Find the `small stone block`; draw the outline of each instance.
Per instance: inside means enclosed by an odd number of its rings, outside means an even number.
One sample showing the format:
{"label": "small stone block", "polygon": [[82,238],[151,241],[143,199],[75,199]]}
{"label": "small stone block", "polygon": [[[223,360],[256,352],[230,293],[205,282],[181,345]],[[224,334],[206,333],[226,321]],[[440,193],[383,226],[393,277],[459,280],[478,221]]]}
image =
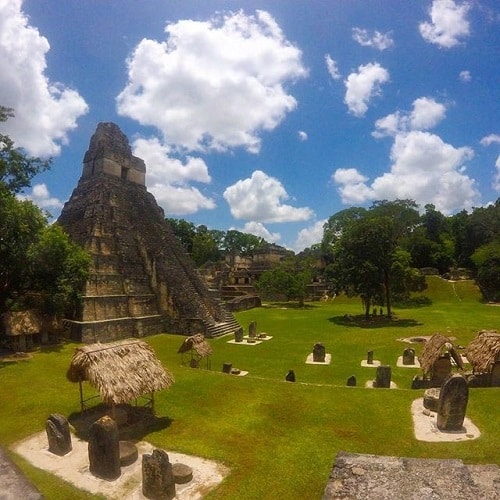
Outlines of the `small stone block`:
{"label": "small stone block", "polygon": [[193,479],[193,472],[192,468],[187,465],[180,463],[175,463],[172,467],[173,474],[174,478],[174,482],[177,484],[185,484],[189,482]]}

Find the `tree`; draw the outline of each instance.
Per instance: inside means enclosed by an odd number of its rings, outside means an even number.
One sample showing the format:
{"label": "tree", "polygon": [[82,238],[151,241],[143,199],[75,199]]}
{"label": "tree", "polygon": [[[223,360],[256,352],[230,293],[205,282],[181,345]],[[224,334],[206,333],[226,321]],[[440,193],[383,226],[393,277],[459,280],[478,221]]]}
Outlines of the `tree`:
{"label": "tree", "polygon": [[73,316],[80,297],[80,293],[86,282],[91,261],[89,254],[76,244],[70,241],[68,236],[59,225],[55,224],[45,227],[40,231],[38,239],[30,248],[28,252],[28,259],[30,270],[31,291],[39,292],[43,299],[45,312],[52,314]]}
{"label": "tree", "polygon": [[[14,147],[14,141],[8,136],[0,133],[0,196],[2,196],[7,192],[16,194],[20,192],[25,188],[30,186],[31,180],[34,176],[50,167],[51,160],[43,160],[39,158],[28,156],[22,149]],[[0,105],[0,123],[5,121],[14,116],[13,110]]]}
{"label": "tree", "polygon": [[476,280],[484,297],[488,300],[496,302],[500,301],[500,238],[478,248],[471,257],[476,269]]}
{"label": "tree", "polygon": [[193,242],[192,257],[196,265],[199,267],[209,261],[216,262],[221,259],[221,253],[217,242],[213,235],[214,234],[205,227],[207,226],[199,226],[195,235],[194,234]]}
{"label": "tree", "polygon": [[167,218],[166,221],[170,224],[175,235],[180,241],[187,253],[191,254],[193,251],[193,241],[196,234],[196,228],[194,224],[183,219]]}
{"label": "tree", "polygon": [[263,239],[252,234],[244,233],[237,230],[228,230],[225,235],[223,243],[223,247],[226,255],[229,255],[231,259],[231,263],[234,263],[234,258],[238,255],[247,256],[252,255],[254,251],[265,243]]}
{"label": "tree", "polygon": [[[10,308],[19,296],[25,294],[30,288],[30,269],[28,265],[28,254],[31,246],[35,244],[41,231],[47,224],[46,219],[38,207],[29,201],[19,201],[9,192],[4,192],[0,197],[0,312],[4,312]],[[57,266],[57,261],[51,263]]]}
{"label": "tree", "polygon": [[[14,147],[14,142],[7,136],[0,133],[0,313],[10,309],[27,307],[27,298],[34,292],[43,299],[43,311],[56,314],[64,312],[68,307],[74,308],[78,293],[86,279],[90,258],[81,248],[69,241],[68,237],[58,225],[49,226],[46,217],[39,208],[29,201],[16,200],[15,194],[30,186],[31,179],[38,173],[49,167],[50,162],[27,156],[22,150]],[[10,109],[0,106],[0,122],[14,115]]]}
{"label": "tree", "polygon": [[303,307],[305,299],[307,295],[307,287],[311,282],[313,275],[313,264],[311,259],[307,258],[300,258],[296,256],[290,256],[275,267],[262,273],[256,284],[257,290],[264,295],[275,298],[285,296],[288,301],[293,300],[298,300],[300,307]]}
{"label": "tree", "polygon": [[[360,296],[367,316],[369,315],[370,306],[375,304],[386,305],[387,315],[391,317],[393,296],[405,290],[420,286],[418,280],[410,279],[416,272],[410,272],[408,253],[401,254],[400,245],[419,224],[419,216],[416,203],[411,200],[385,201],[376,201],[369,210],[353,208],[341,212],[331,217],[326,225],[324,242],[329,242],[330,262],[326,271],[336,291],[343,291],[348,294]],[[395,279],[402,281],[404,277],[404,281],[394,286]]]}

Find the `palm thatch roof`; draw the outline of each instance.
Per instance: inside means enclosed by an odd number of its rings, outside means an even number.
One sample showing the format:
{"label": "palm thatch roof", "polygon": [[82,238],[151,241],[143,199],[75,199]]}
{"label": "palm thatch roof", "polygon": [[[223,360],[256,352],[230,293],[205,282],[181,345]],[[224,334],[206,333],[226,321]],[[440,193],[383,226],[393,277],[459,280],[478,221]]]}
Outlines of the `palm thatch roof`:
{"label": "palm thatch roof", "polygon": [[76,348],[66,377],[72,382],[78,382],[87,381],[99,391],[102,400],[107,404],[123,404],[145,395],[170,387],[174,381],[173,376],[164,369],[151,347],[144,341],[130,339],[117,342],[103,344],[99,343]]}
{"label": "palm thatch roof", "polygon": [[463,370],[463,363],[460,354],[455,349],[450,339],[441,334],[435,333],[424,345],[421,355],[418,357],[425,376],[431,375],[433,366],[436,360],[440,358],[444,353],[448,352],[452,357],[459,368]]}
{"label": "palm thatch roof", "polygon": [[473,368],[474,372],[479,373],[488,373],[496,362],[500,360],[500,334],[495,330],[481,330],[477,335],[470,343],[467,347],[465,353]]}
{"label": "palm thatch roof", "polygon": [[177,352],[181,354],[193,350],[201,357],[206,357],[212,354],[212,349],[201,333],[199,333],[185,339]]}

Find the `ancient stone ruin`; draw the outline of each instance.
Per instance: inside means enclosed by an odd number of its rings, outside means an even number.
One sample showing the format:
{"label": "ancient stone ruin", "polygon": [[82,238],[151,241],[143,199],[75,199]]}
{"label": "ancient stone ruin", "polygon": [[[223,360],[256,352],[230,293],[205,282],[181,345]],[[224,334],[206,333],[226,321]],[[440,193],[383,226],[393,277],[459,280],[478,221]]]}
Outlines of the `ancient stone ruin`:
{"label": "ancient stone ruin", "polygon": [[382,365],[377,367],[376,378],[374,383],[374,387],[381,388],[390,388],[391,384],[391,367],[388,365]]}
{"label": "ancient stone ruin", "polygon": [[113,480],[117,478],[121,475],[120,462],[119,436],[118,429],[115,421],[108,416],[104,416],[92,424],[89,433],[89,442],[88,446],[89,462],[89,469],[92,474],[97,477],[108,480]]}
{"label": "ancient stone ruin", "polygon": [[58,221],[74,241],[84,247],[92,256],[91,274],[82,295],[80,311],[65,322],[70,329],[72,339],[84,342],[109,341],[166,332],[190,335],[202,332],[206,338],[235,332],[240,326],[224,306],[210,297],[206,284],[198,275],[191,260],[174,234],[163,212],[145,186],[146,167],[143,160],[133,156],[126,137],[114,123],[100,123],[91,139],[89,148],[84,157],[82,175],[70,199],[65,205]]}
{"label": "ancient stone ruin", "polygon": [[469,391],[467,383],[464,377],[459,374],[453,374],[444,382],[440,390],[437,412],[437,426],[439,430],[446,431],[458,431],[462,430],[469,396]]}
{"label": "ancient stone ruin", "polygon": [[59,414],[51,414],[46,422],[46,430],[50,452],[60,456],[66,455],[68,453],[72,450],[71,434],[68,420],[63,416]]}
{"label": "ancient stone ruin", "polygon": [[316,362],[325,362],[326,354],[326,350],[323,344],[321,343],[316,343],[313,347],[313,361]]}
{"label": "ancient stone ruin", "polygon": [[176,490],[173,471],[173,467],[169,459],[168,455],[164,450],[154,449],[151,455],[145,454],[142,457],[142,492],[145,498],[170,500],[176,496]]}

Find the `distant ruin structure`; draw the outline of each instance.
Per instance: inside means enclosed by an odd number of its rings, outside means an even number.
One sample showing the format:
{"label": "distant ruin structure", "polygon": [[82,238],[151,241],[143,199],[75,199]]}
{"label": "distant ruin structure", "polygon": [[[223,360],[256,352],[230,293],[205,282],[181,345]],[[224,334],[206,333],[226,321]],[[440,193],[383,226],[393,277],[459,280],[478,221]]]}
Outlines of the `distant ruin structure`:
{"label": "distant ruin structure", "polygon": [[72,339],[86,343],[105,342],[166,332],[190,335],[201,333],[207,338],[235,332],[240,326],[234,317],[217,301],[210,296],[205,282],[199,277],[191,260],[174,234],[162,210],[145,186],[146,167],[144,161],[132,155],[127,138],[115,123],[100,123],[91,139],[89,148],[84,157],[82,175],[69,200],[65,205],[58,221],[74,241],[86,249],[92,256],[91,274],[81,298],[81,306],[76,316],[65,321],[70,330]]}

